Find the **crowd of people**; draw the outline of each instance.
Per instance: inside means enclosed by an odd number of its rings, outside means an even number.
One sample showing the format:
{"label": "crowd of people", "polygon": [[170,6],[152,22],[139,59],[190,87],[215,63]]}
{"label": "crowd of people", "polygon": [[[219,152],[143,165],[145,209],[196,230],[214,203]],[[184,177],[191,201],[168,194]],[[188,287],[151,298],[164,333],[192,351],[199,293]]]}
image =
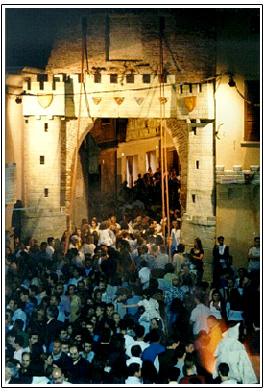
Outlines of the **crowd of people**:
{"label": "crowd of people", "polygon": [[[204,280],[204,251],[201,239],[195,238],[193,248],[187,251],[181,241],[181,222],[179,210],[172,210],[171,228],[167,228],[167,222],[136,209],[118,219],[113,213],[99,223],[96,217],[90,220],[83,219],[82,224],[70,235],[70,244],[66,253],[67,232],[59,240],[49,236],[46,242],[39,243],[33,237],[27,242],[17,241],[14,250],[6,248],[5,293],[6,297],[5,318],[5,383],[13,384],[257,384],[259,380],[253,368],[251,357],[259,355],[260,340],[259,237],[255,238],[254,243],[248,254],[249,268],[234,268],[232,257],[223,237],[219,237],[213,251],[213,278],[211,283]],[[166,242],[164,237],[165,233],[169,234]]]}

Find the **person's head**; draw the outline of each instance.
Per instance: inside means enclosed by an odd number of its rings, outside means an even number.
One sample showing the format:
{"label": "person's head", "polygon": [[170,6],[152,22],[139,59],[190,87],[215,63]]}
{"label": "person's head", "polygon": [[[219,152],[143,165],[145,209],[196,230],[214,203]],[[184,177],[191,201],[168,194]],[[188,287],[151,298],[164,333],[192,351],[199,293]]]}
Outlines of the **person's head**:
{"label": "person's head", "polygon": [[56,286],[56,285],[58,282],[58,277],[57,273],[53,272],[51,272],[48,277],[48,284],[52,286]]}
{"label": "person's head", "polygon": [[74,328],[73,330],[73,325],[71,324],[70,323],[67,327],[67,331],[68,335],[72,336],[71,335],[73,334]]}
{"label": "person's head", "polygon": [[107,304],[106,310],[106,314],[108,318],[112,318],[114,311],[114,305],[109,303],[110,304]]}
{"label": "person's head", "polygon": [[50,305],[50,307],[49,305],[46,311],[47,317],[49,319],[57,319],[59,312],[58,307],[54,305]]}
{"label": "person's head", "polygon": [[63,342],[62,341],[61,351],[66,354],[68,355],[69,351],[69,343]]}
{"label": "person's head", "polygon": [[186,350],[184,345],[182,344],[178,346],[175,350],[175,357],[179,360],[184,360],[186,355]]}
{"label": "person's head", "polygon": [[48,237],[47,240],[48,245],[53,247],[55,245],[55,241],[54,237]]}
{"label": "person's head", "polygon": [[235,281],[233,277],[229,277],[227,280],[227,287],[230,288],[234,288],[234,285]]}
{"label": "person's head", "polygon": [[114,312],[113,315],[113,319],[115,323],[115,324],[119,324],[119,323],[121,319],[121,318],[118,312]]}
{"label": "person's head", "polygon": [[136,344],[137,345],[132,346],[131,351],[131,353],[133,357],[137,357],[140,358],[142,353],[142,351],[141,346]]}
{"label": "person's head", "polygon": [[24,352],[22,355],[22,361],[21,361],[23,369],[24,368],[28,368],[30,366],[31,360],[31,354],[29,353]]}
{"label": "person's head", "polygon": [[219,236],[218,238],[217,236],[217,241],[220,246],[223,246],[224,242],[224,237],[223,236]]}
{"label": "person's head", "polygon": [[23,303],[28,302],[29,298],[29,290],[22,287],[21,290],[20,294],[20,298]]}
{"label": "person's head", "polygon": [[161,336],[161,335],[157,329],[153,329],[149,332],[148,337],[148,339],[150,343],[156,343],[160,342]]}
{"label": "person's head", "polygon": [[56,290],[57,294],[61,296],[61,294],[62,296],[64,292],[64,288],[62,283],[57,283],[56,288]]}
{"label": "person's head", "polygon": [[154,319],[151,319],[150,326],[151,329],[155,329],[162,328],[162,324],[160,319],[156,318],[152,318]]}
{"label": "person's head", "polygon": [[94,325],[91,321],[87,321],[85,325],[86,330],[91,334],[93,334],[94,330]]}
{"label": "person's head", "polygon": [[141,376],[141,369],[139,364],[137,363],[131,363],[128,367],[128,376],[136,377],[140,378]]}
{"label": "person's head", "polygon": [[24,337],[20,335],[19,335],[15,336],[15,337],[13,346],[15,350],[18,350],[22,348],[24,343]]}
{"label": "person's head", "polygon": [[143,338],[145,334],[145,330],[144,326],[140,325],[141,324],[136,324],[134,328],[134,331],[136,338],[140,339]]}
{"label": "person's head", "polygon": [[75,362],[79,360],[80,356],[78,347],[75,343],[74,345],[71,345],[69,351],[70,352],[70,356],[73,362]]}
{"label": "person's head", "polygon": [[221,295],[219,290],[213,290],[212,295],[213,302],[217,302],[221,300]]}
{"label": "person's head", "polygon": [[91,352],[92,348],[93,340],[91,336],[87,336],[84,338],[83,345],[84,353],[87,354]]}
{"label": "person's head", "polygon": [[165,274],[168,273],[174,273],[174,269],[175,271],[173,264],[171,263],[167,263],[165,266]]}
{"label": "person's head", "polygon": [[198,238],[195,238],[194,242],[194,246],[197,250],[198,249],[202,250],[202,243],[200,239],[201,238],[196,237]]}
{"label": "person's head", "polygon": [[62,344],[60,340],[54,340],[53,343],[53,354],[56,356],[60,354],[61,352],[61,350]]}
{"label": "person's head", "polygon": [[53,294],[50,298],[50,305],[53,305],[58,306],[61,301],[61,299],[59,295],[57,294]]}
{"label": "person's head", "polygon": [[193,341],[188,340],[185,344],[185,352],[190,354],[194,352],[194,350],[195,350]]}
{"label": "person's head", "polygon": [[170,382],[174,382],[176,383],[180,376],[180,369],[176,367],[171,367],[168,372],[168,381]]}
{"label": "person's head", "polygon": [[219,374],[221,378],[224,377],[228,377],[229,371],[229,365],[227,363],[223,362],[219,364],[217,370],[218,370],[218,374]]}
{"label": "person's head", "polygon": [[71,283],[68,287],[68,290],[69,296],[73,296],[74,295],[76,290],[76,286],[72,284]]}
{"label": "person's head", "polygon": [[[186,355],[184,361],[184,365],[186,372],[186,376],[187,374],[187,372],[193,370],[195,365],[194,358],[194,356],[190,353],[186,353]],[[184,372],[185,374],[185,371]]]}
{"label": "person's head", "polygon": [[53,369],[52,375],[52,379],[54,383],[55,384],[62,384],[64,379],[62,371],[60,368],[57,367]]}
{"label": "person's head", "polygon": [[79,292],[82,293],[84,292],[85,288],[85,282],[82,280],[78,282],[77,287]]}
{"label": "person's head", "polygon": [[244,275],[243,280],[243,285],[246,286],[248,285],[251,280],[251,276],[247,271]]}
{"label": "person's head", "polygon": [[259,248],[260,246],[260,237],[255,237],[254,240],[254,246]]}
{"label": "person's head", "polygon": [[5,381],[9,381],[11,378],[15,378],[15,377],[17,373],[17,369],[15,365],[11,362],[7,362],[5,365]]}
{"label": "person's head", "polygon": [[182,282],[181,283],[181,278],[179,277],[174,277],[174,279],[172,281],[172,285],[176,287],[180,287]]}
{"label": "person's head", "polygon": [[29,337],[29,343],[31,346],[39,342],[39,334],[35,332],[32,332],[30,336]]}

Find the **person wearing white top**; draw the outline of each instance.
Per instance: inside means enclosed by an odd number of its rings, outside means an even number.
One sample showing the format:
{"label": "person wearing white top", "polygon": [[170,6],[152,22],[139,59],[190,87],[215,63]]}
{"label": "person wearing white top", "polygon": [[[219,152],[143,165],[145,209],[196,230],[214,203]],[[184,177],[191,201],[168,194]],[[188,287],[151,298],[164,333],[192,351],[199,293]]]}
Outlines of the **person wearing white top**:
{"label": "person wearing white top", "polygon": [[223,362],[218,365],[218,375],[219,375],[221,379],[221,383],[219,384],[237,384],[237,380],[229,378],[228,376],[229,372],[229,365],[225,362]]}
{"label": "person wearing white top", "polygon": [[142,384],[142,381],[140,380],[141,374],[141,369],[139,364],[137,363],[133,363],[129,365],[128,370],[128,377],[125,381],[125,384]]}
{"label": "person wearing white top", "polygon": [[133,345],[131,349],[132,357],[130,359],[126,360],[126,365],[128,368],[130,364],[133,363],[138,363],[140,365],[140,369],[142,366],[142,362],[141,358],[142,350],[140,346],[140,345],[135,344],[137,345]]}
{"label": "person wearing white top", "polygon": [[206,333],[208,333],[207,318],[209,316],[212,314],[209,308],[202,303],[202,300],[199,295],[195,295],[195,299],[196,307],[192,310],[190,318],[190,322],[193,326],[193,332],[194,336],[198,335],[201,331],[206,331]]}
{"label": "person wearing white top", "polygon": [[173,227],[171,231],[172,244],[171,249],[171,253],[172,255],[174,251],[177,251],[178,247],[178,246],[180,243],[180,239],[181,235],[180,226],[178,221],[172,221]]}

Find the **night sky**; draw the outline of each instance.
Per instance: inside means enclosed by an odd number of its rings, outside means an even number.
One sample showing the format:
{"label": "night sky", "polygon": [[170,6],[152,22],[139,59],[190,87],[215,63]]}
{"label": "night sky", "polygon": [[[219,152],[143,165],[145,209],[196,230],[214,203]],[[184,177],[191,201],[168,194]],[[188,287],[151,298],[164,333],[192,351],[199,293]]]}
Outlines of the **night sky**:
{"label": "night sky", "polygon": [[29,8],[5,8],[6,32],[5,38],[6,42],[6,66],[28,66],[44,68],[47,62],[53,42],[55,33],[56,20],[59,15],[59,11],[55,9]]}
{"label": "night sky", "polygon": [[[69,18],[74,9],[70,7],[62,8],[13,8],[9,7],[4,9],[5,13],[6,27],[5,39],[6,41],[6,68],[11,67],[30,66],[44,69],[46,65],[55,39],[57,22],[60,21],[60,15],[63,13],[69,13]],[[250,22],[251,24],[250,28],[254,31],[259,29],[259,9],[241,9],[237,8],[220,8],[218,15],[220,21],[226,16],[223,14],[229,14],[232,22],[231,13],[242,13],[242,23],[245,23],[245,14],[251,14]],[[198,12],[191,7],[188,12],[190,18],[192,13],[195,13],[195,21],[198,16]],[[97,11],[104,12],[104,7],[98,7]],[[172,8],[172,12],[179,12],[179,10]],[[136,12],[140,9],[134,8],[133,11]],[[212,20],[208,18],[208,25]]]}

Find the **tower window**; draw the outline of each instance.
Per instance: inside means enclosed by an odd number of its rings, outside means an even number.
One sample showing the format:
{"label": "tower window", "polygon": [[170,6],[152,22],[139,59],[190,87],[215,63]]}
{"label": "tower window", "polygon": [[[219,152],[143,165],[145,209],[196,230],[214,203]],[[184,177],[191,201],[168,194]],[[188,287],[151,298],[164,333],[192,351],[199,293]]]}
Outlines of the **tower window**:
{"label": "tower window", "polygon": [[45,162],[45,157],[44,156],[40,156],[40,164],[44,164]]}

